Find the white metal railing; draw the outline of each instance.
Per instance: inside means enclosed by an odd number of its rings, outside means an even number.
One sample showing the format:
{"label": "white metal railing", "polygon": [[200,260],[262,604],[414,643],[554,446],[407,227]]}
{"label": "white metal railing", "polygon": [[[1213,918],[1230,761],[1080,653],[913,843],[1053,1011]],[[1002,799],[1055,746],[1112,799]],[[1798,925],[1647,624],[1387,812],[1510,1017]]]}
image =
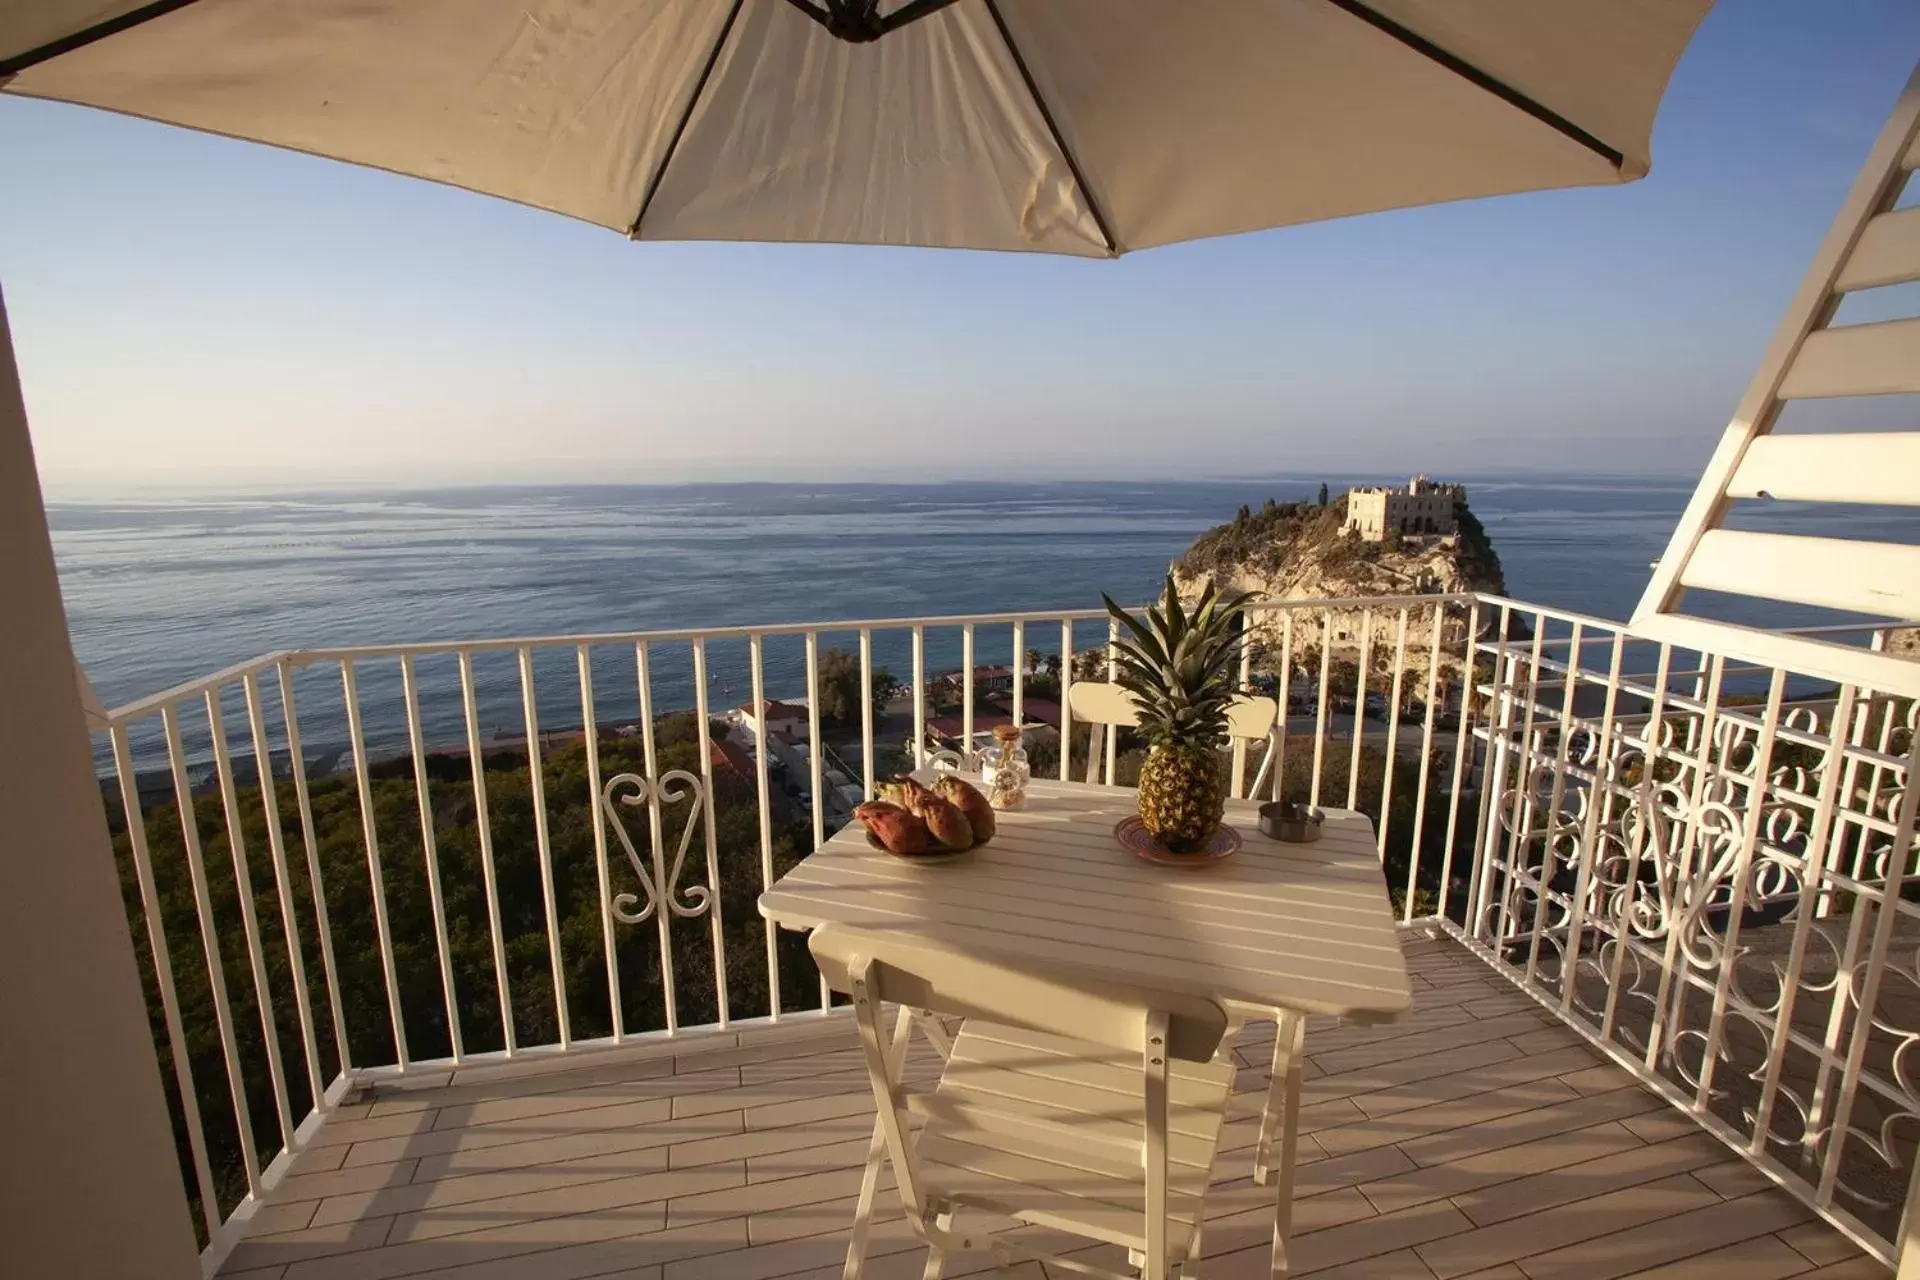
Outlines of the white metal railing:
{"label": "white metal railing", "polygon": [[[752,900],[846,818],[842,787],[870,797],[876,778],[926,762],[934,745],[965,748],[1002,716],[1029,727],[1034,751],[1062,778],[1085,776],[1065,694],[1079,654],[1101,678],[1113,629],[1103,611],[1081,610],[298,650],[272,654],[120,708],[107,717],[117,832],[190,1183],[196,1191],[211,1270],[330,1108],[370,1079],[449,1066],[583,1052],[822,1014],[831,1002],[804,949],[758,918]],[[1792,1161],[1726,1115],[1730,1070],[1698,1067],[1738,1040],[1725,1029],[1766,1015],[1736,978],[1750,949],[1683,947],[1717,918],[1698,871],[1713,822],[1759,823],[1745,857],[1782,869],[1736,892],[1729,912],[1789,910],[1796,939],[1790,986],[1807,975],[1806,939],[1857,923],[1908,867],[1863,846],[1911,848],[1911,803],[1903,809],[1912,706],[1863,689],[1799,689],[1787,674],[1632,641],[1615,624],[1481,595],[1426,596],[1259,604],[1240,673],[1282,703],[1271,794],[1361,808],[1374,818],[1402,920],[1447,929],[1782,1178],[1885,1256],[1892,1225],[1847,1203],[1848,1144],[1809,1138]],[[1908,1108],[1904,1065],[1843,1017],[1821,1037],[1793,1029],[1791,997],[1761,1116],[1797,1110],[1795,1052],[1818,1065],[1804,1107],[1843,1134],[1867,1097]],[[1868,1009],[1899,944],[1878,927],[1838,951],[1866,971]],[[1780,806],[1806,815],[1815,869],[1793,872]],[[1109,733],[1099,773],[1109,786],[1131,781],[1132,755]],[[1004,698],[982,694],[973,671],[1006,655],[1013,677]],[[880,669],[909,672],[901,704],[880,705],[873,678]],[[725,709],[744,695],[748,707],[804,697],[804,711],[743,716]],[[1236,795],[1255,764],[1242,742],[1229,763]],[[822,676],[829,661],[855,673],[853,699]],[[1759,710],[1734,704],[1749,686],[1766,695]],[[1581,978],[1559,986],[1563,958]]]}
{"label": "white metal railing", "polygon": [[1893,1261],[1920,1132],[1920,1079],[1910,1051],[1920,1040],[1920,904],[1909,900],[1915,871],[1915,770],[1920,706],[1910,694],[1814,680],[1789,670],[1635,639],[1614,624],[1500,600],[1500,627],[1479,642],[1478,695],[1490,713],[1474,733],[1486,764],[1470,916],[1446,926],[1503,973],[1884,1261]]}

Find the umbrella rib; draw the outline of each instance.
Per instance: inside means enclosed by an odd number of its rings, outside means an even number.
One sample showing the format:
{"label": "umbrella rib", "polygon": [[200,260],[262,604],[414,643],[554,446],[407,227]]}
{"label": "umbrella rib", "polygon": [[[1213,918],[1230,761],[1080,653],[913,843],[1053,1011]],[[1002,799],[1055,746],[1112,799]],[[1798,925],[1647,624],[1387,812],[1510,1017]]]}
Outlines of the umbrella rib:
{"label": "umbrella rib", "polygon": [[661,160],[650,177],[638,211],[627,232],[629,239],[638,239],[642,223],[673,159],[693,113],[702,97],[718,59],[729,39],[744,0],[732,0],[731,6],[714,43],[707,55],[699,77],[687,99]]}
{"label": "umbrella rib", "polygon": [[44,44],[8,59],[0,59],[0,83],[40,63],[84,47],[192,4],[196,0],[156,0],[150,3]]}
{"label": "umbrella rib", "polygon": [[1110,255],[1119,257],[1120,249],[1093,191],[1089,185],[1074,153],[1062,135],[1044,98],[1039,91],[1025,59],[1013,38],[995,0],[984,0],[985,6],[1017,70],[1057,149],[1063,158]]}
{"label": "umbrella rib", "polygon": [[1331,4],[1496,97],[1526,113],[1603,158],[1616,169],[1621,169],[1626,161],[1623,153],[1540,102],[1524,94],[1389,17],[1379,13],[1359,0],[1326,0]]}

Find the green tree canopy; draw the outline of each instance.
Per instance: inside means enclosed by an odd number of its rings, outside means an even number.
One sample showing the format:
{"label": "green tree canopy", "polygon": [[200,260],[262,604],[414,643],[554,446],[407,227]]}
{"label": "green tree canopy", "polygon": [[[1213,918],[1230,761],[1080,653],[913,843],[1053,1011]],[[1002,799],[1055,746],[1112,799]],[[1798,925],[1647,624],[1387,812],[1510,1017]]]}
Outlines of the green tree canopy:
{"label": "green tree canopy", "polygon": [[[818,678],[822,722],[839,728],[858,724],[861,716],[861,691],[860,664],[857,654],[833,647],[820,654]],[[904,687],[886,668],[876,668],[872,673],[873,700],[877,710],[899,694]]]}

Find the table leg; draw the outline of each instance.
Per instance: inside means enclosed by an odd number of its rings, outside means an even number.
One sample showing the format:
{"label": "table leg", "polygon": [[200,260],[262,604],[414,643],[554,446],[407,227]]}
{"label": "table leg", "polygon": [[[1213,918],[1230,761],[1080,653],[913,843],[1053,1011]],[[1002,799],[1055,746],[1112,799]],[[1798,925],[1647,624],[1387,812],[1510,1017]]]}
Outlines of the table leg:
{"label": "table leg", "polygon": [[[848,1252],[843,1269],[843,1280],[859,1280],[863,1268],[879,1174],[885,1158],[885,1137],[880,1121],[876,1118],[865,1165]],[[922,1033],[943,1060],[951,1057],[952,1041],[944,1026],[930,1013],[901,1006],[897,1011],[894,1030],[889,1046],[888,1067],[896,1082],[903,1071],[911,1028],[917,1020]]]}
{"label": "table leg", "polygon": [[[1281,1011],[1277,1022],[1272,1088],[1281,1092],[1280,1149],[1277,1160],[1258,1167],[1270,1173],[1278,1169],[1278,1182],[1271,1269],[1274,1276],[1285,1276],[1290,1266],[1289,1252],[1301,1088],[1303,1075],[1305,1015]],[[1271,1119],[1263,1117],[1263,1140]],[[1264,1141],[1260,1155],[1268,1154]]]}
{"label": "table leg", "polygon": [[954,1217],[954,1211],[950,1209],[937,1214],[934,1225],[941,1234],[935,1239],[929,1241],[929,1252],[923,1271],[922,1280],[941,1280],[946,1259],[945,1249],[942,1242],[951,1228]]}
{"label": "table leg", "polygon": [[1260,1127],[1253,1158],[1252,1178],[1256,1185],[1268,1185],[1271,1179],[1272,1154],[1284,1104],[1285,1070],[1290,1050],[1287,1035],[1289,1016],[1285,1011],[1276,1010],[1275,1038],[1269,1087],[1262,1106]]}
{"label": "table leg", "polygon": [[[885,1140],[880,1118],[876,1117],[863,1174],[849,1246],[843,1269],[843,1280],[859,1280],[863,1269],[878,1178],[884,1160]],[[913,1015],[911,1010],[903,1006],[897,1012],[895,1025],[888,1052],[888,1071],[896,1080],[903,1068]]]}
{"label": "table leg", "polygon": [[1202,1261],[1204,1256],[1203,1249],[1205,1197],[1197,1208],[1197,1217],[1179,1273],[1181,1280],[1198,1280]]}
{"label": "table leg", "polygon": [[859,1280],[862,1273],[869,1233],[871,1216],[884,1149],[884,1138],[881,1126],[876,1120],[871,1140],[858,1199],[848,1250],[843,1270],[843,1280]]}

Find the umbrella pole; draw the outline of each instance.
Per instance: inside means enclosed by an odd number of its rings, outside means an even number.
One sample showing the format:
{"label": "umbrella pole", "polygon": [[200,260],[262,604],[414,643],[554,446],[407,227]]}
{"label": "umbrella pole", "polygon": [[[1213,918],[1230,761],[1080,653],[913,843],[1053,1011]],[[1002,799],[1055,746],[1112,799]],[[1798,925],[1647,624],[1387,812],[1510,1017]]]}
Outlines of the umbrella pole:
{"label": "umbrella pole", "polygon": [[10,1099],[6,1140],[0,1147],[0,1246],[11,1274],[199,1280],[195,1240],[91,752],[4,306],[0,297],[0,618],[0,1039],[0,1097]]}

